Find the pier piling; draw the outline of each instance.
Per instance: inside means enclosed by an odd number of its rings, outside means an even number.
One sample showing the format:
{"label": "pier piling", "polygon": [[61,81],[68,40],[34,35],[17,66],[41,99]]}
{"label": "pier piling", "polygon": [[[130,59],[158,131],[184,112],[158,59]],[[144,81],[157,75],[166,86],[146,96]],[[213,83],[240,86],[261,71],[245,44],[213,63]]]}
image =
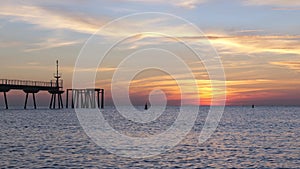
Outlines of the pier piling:
{"label": "pier piling", "polygon": [[[97,108],[99,108],[103,109],[104,107],[104,89],[95,88],[93,89],[67,89],[66,96],[66,108],[69,108],[69,97],[71,97],[71,104],[71,108],[96,108],[96,101],[97,103]],[[71,91],[71,96],[69,94]],[[100,100],[100,96],[101,94],[101,98]]]}

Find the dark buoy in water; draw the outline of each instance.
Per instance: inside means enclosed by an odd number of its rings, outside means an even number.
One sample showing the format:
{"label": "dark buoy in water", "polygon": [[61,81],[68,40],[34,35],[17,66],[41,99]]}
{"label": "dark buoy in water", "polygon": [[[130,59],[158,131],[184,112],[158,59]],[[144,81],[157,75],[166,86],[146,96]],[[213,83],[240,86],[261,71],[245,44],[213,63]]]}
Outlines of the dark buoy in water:
{"label": "dark buoy in water", "polygon": [[255,108],[255,105],[252,105],[252,108]]}
{"label": "dark buoy in water", "polygon": [[148,110],[148,106],[146,102],[144,109],[147,110]]}

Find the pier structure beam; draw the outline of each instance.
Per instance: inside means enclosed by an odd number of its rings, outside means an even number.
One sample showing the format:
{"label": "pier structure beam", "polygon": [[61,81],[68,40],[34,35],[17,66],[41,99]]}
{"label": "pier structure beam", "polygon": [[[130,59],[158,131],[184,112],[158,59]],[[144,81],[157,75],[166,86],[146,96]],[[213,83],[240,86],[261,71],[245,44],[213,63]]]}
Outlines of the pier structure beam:
{"label": "pier structure beam", "polygon": [[69,95],[68,97],[69,93],[69,89],[67,89],[66,94],[66,108],[68,108],[68,99]]}
{"label": "pier structure beam", "polygon": [[8,104],[7,97],[6,93],[10,91],[10,89],[6,87],[0,87],[0,92],[4,93],[3,94],[5,106],[5,109],[8,109]]}
{"label": "pier structure beam", "polygon": [[73,98],[74,91],[72,91],[72,104],[71,102],[72,106],[71,104],[72,108],[74,108],[74,96]]}
{"label": "pier structure beam", "polygon": [[26,93],[25,104],[24,103],[24,108],[25,110],[27,106],[28,94],[29,93]]}
{"label": "pier structure beam", "polygon": [[27,105],[28,99],[29,94],[32,94],[33,103],[34,109],[37,109],[35,96],[36,95],[34,94],[39,92],[39,90],[34,88],[29,88],[31,89],[25,89],[23,90],[26,94],[25,100],[24,109],[27,109]]}
{"label": "pier structure beam", "polygon": [[[98,90],[98,95],[100,91],[101,94],[101,109],[104,109],[104,89],[101,89],[99,92]],[[98,105],[99,107],[99,102]],[[99,100],[98,99],[98,101],[99,101]]]}
{"label": "pier structure beam", "polygon": [[3,92],[4,96],[5,105],[6,109],[8,109],[8,105],[7,100],[6,92]]}
{"label": "pier structure beam", "polygon": [[9,90],[10,89],[4,89],[0,88],[0,92],[4,93],[3,94],[3,97],[5,105],[5,109],[8,109],[8,106],[6,94]]}
{"label": "pier structure beam", "polygon": [[[51,90],[53,91],[48,91],[51,95],[50,103],[49,108],[52,109],[56,109],[56,105],[58,106],[58,110],[59,109],[63,108],[63,104],[62,97],[61,95],[65,92],[64,91],[56,90]],[[56,97],[57,99],[57,105],[56,102]]]}

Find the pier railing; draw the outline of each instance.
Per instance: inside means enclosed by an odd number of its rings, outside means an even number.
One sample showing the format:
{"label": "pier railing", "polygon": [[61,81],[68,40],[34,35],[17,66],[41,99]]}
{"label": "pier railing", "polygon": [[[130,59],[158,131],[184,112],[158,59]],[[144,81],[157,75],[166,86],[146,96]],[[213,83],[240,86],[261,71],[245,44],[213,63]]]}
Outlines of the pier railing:
{"label": "pier railing", "polygon": [[[24,80],[20,80],[4,79],[0,79],[0,85],[7,85],[24,86],[41,87],[56,87],[57,85],[55,80],[51,80],[50,82],[38,81]],[[58,85],[61,89],[63,85],[63,81],[61,80],[60,80]]]}

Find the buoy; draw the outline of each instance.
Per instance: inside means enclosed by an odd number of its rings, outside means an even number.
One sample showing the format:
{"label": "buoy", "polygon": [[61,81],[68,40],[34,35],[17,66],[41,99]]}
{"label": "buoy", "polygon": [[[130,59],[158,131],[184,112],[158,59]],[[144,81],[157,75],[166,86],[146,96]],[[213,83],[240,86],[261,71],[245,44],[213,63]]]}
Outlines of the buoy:
{"label": "buoy", "polygon": [[148,106],[146,102],[144,109],[147,110],[148,108]]}
{"label": "buoy", "polygon": [[252,108],[255,108],[255,105],[252,105]]}

